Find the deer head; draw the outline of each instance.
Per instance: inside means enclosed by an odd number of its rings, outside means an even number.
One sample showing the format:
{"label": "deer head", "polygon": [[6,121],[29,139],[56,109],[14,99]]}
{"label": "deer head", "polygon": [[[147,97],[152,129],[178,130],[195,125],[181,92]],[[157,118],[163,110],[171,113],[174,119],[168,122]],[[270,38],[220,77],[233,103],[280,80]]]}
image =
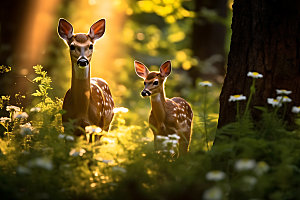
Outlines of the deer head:
{"label": "deer head", "polygon": [[142,63],[138,61],[135,61],[134,63],[136,74],[140,77],[144,79],[144,84],[145,86],[141,93],[142,96],[145,97],[149,96],[153,96],[162,92],[163,92],[164,87],[164,83],[167,77],[170,75],[171,71],[171,62],[167,61],[160,66],[160,71],[158,72],[150,72],[146,66]]}
{"label": "deer head", "polygon": [[88,78],[89,72],[89,66],[92,56],[93,50],[93,46],[96,40],[102,37],[105,31],[105,20],[103,19],[99,20],[93,24],[90,28],[89,33],[87,34],[80,33],[76,34],[73,33],[73,27],[66,19],[60,18],[58,26],[58,33],[61,38],[66,42],[69,48],[70,52],[71,60],[74,72],[75,72],[75,77],[79,79],[84,79]]}

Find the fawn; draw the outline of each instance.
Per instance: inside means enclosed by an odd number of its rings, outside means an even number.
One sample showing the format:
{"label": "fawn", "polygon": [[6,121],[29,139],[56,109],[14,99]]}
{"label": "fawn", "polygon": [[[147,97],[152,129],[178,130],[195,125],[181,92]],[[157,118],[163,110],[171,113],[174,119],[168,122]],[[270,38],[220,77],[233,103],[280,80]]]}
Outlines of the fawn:
{"label": "fawn", "polygon": [[160,135],[161,136],[166,136],[174,133],[180,136],[179,144],[179,148],[180,152],[188,152],[191,138],[191,128],[193,116],[193,113],[191,108],[187,101],[180,97],[176,97],[169,99],[165,97],[164,85],[165,81],[171,72],[171,62],[167,61],[160,66],[160,72],[150,72],[146,66],[142,63],[138,61],[134,61],[135,71],[138,76],[144,79],[144,83],[145,87],[140,94],[144,97],[150,96],[151,102],[151,108],[152,108],[149,119],[149,123],[154,135],[154,141],[156,150],[158,146],[156,137]]}
{"label": "fawn", "polygon": [[67,92],[64,98],[63,104],[63,108],[66,112],[62,117],[63,125],[70,120],[75,120],[76,125],[82,128],[76,128],[74,135],[84,135],[83,127],[90,125],[97,125],[103,130],[108,131],[111,122],[113,118],[114,112],[113,114],[114,102],[109,87],[106,81],[100,78],[90,78],[90,63],[93,51],[93,47],[96,40],[102,37],[105,31],[105,20],[103,19],[97,21],[91,26],[88,34],[79,33],[74,35],[72,26],[67,20],[60,18],[58,25],[58,34],[67,44],[69,48],[72,66],[72,76],[71,87]]}

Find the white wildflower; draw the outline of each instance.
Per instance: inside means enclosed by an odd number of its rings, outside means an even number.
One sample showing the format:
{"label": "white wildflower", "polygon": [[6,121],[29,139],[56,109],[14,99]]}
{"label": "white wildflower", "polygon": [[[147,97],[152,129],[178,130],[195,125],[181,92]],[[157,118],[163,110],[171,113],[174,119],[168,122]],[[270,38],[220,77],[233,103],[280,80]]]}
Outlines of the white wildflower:
{"label": "white wildflower", "polygon": [[36,158],[30,161],[29,160],[28,166],[33,167],[39,167],[47,170],[51,170],[53,169],[53,165],[51,160],[49,158],[45,158],[46,157],[42,158]]}
{"label": "white wildflower", "polygon": [[0,120],[1,123],[11,122],[11,118],[5,117],[1,117]]}
{"label": "white wildflower", "polygon": [[171,140],[179,140],[180,138],[180,136],[176,134],[170,134],[172,135],[168,135],[168,138]]}
{"label": "white wildflower", "polygon": [[86,126],[85,129],[86,133],[90,134],[101,133],[102,131],[103,130],[99,127],[94,125],[90,126]]}
{"label": "white wildflower", "polygon": [[166,136],[157,135],[155,136],[157,140],[166,140],[170,139]]}
{"label": "white wildflower", "polygon": [[281,102],[285,102],[283,103],[288,102],[292,102],[292,98],[291,100],[288,96],[278,96],[276,99]]}
{"label": "white wildflower", "polygon": [[243,180],[243,181],[246,185],[247,186],[243,189],[247,190],[251,190],[257,182],[257,178],[253,176],[244,176],[242,180]]}
{"label": "white wildflower", "polygon": [[39,107],[34,107],[30,109],[30,112],[40,112],[41,110],[41,108]]}
{"label": "white wildflower", "polygon": [[58,137],[59,139],[63,139],[67,136],[63,134],[59,134]]}
{"label": "white wildflower", "polygon": [[258,73],[259,72],[248,72],[247,76],[250,77],[258,79],[259,78],[263,78],[263,75]]}
{"label": "white wildflower", "polygon": [[223,195],[223,193],[221,189],[219,187],[215,186],[216,187],[213,187],[205,191],[203,195],[203,199],[206,200],[221,200]]}
{"label": "white wildflower", "polygon": [[107,144],[114,144],[115,142],[115,140],[114,139],[110,139],[110,138],[105,137],[101,139],[102,143]]}
{"label": "white wildflower", "polygon": [[300,106],[296,107],[298,106],[293,106],[292,108],[292,112],[295,113],[300,113]]}
{"label": "white wildflower", "polygon": [[251,169],[255,168],[256,165],[256,161],[252,159],[239,159],[241,160],[236,161],[235,165],[235,169],[237,169],[239,171],[247,170],[251,170]]}
{"label": "white wildflower", "polygon": [[162,152],[168,154],[175,154],[175,153],[174,149],[163,149],[165,150],[161,150],[157,152]]}
{"label": "white wildflower", "polygon": [[175,154],[175,153],[174,149],[170,149],[169,152],[171,154]]}
{"label": "white wildflower", "polygon": [[116,113],[127,113],[129,111],[128,108],[122,107],[117,107],[113,109],[113,112]]}
{"label": "white wildflower", "polygon": [[11,105],[12,106],[7,106],[6,109],[7,111],[12,112],[20,112],[20,107],[15,106]]}
{"label": "white wildflower", "polygon": [[232,102],[236,101],[239,101],[246,100],[246,96],[244,96],[240,94],[238,95],[230,95],[229,102],[234,101]]}
{"label": "white wildflower", "polygon": [[29,117],[27,113],[25,112],[16,112],[15,114],[14,112],[13,118],[16,119],[27,119]]}
{"label": "white wildflower", "polygon": [[219,181],[224,179],[226,175],[225,173],[221,171],[215,170],[216,171],[211,171],[206,174],[206,179],[212,181]]}
{"label": "white wildflower", "polygon": [[166,147],[172,147],[170,148],[175,147],[176,147],[178,143],[178,141],[176,140],[164,140],[162,143],[163,146]]}
{"label": "white wildflower", "polygon": [[76,150],[78,149],[72,149],[69,153],[70,156],[75,156],[73,157],[79,156],[83,156],[84,153],[86,153],[86,150],[81,148],[82,149]]}
{"label": "white wildflower", "polygon": [[74,137],[69,135],[64,138],[68,141],[74,141]]}
{"label": "white wildflower", "polygon": [[211,87],[212,85],[212,83],[208,81],[202,81],[204,82],[200,82],[199,85],[205,87],[203,86]]}
{"label": "white wildflower", "polygon": [[30,123],[27,123],[23,125],[20,125],[20,134],[23,136],[32,134],[33,127],[32,126]]}
{"label": "white wildflower", "polygon": [[273,106],[274,107],[281,107],[282,105],[282,103],[276,99],[271,98],[267,98],[267,103]]}
{"label": "white wildflower", "polygon": [[127,171],[125,168],[117,166],[113,166],[115,167],[112,167],[112,171],[115,172],[117,172],[126,173]]}
{"label": "white wildflower", "polygon": [[281,94],[288,95],[292,93],[292,91],[290,91],[283,89],[276,89],[276,92],[279,96]]}
{"label": "white wildflower", "polygon": [[268,164],[264,161],[259,161],[261,162],[258,162],[255,168],[255,172],[257,175],[261,175],[267,172],[267,170],[268,172],[270,168]]}
{"label": "white wildflower", "polygon": [[30,174],[31,172],[32,171],[28,168],[23,166],[18,166],[17,171],[16,169],[17,173],[22,174]]}

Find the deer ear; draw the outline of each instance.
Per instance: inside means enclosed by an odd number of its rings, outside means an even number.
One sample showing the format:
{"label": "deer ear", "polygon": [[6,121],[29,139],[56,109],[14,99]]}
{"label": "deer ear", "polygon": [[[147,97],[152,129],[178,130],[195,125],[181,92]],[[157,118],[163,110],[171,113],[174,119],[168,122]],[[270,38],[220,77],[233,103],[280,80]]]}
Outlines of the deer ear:
{"label": "deer ear", "polygon": [[171,72],[171,61],[167,60],[169,61],[167,61],[161,65],[160,70],[160,72],[161,76],[165,77],[169,76],[169,75]]}
{"label": "deer ear", "polygon": [[102,20],[99,20],[92,25],[88,34],[89,36],[92,40],[96,40],[100,38],[101,38],[105,31],[105,19],[100,19]]}
{"label": "deer ear", "polygon": [[134,65],[136,73],[138,76],[144,79],[146,79],[146,78],[149,73],[149,71],[147,67],[142,63],[138,61],[134,61]]}
{"label": "deer ear", "polygon": [[72,38],[73,34],[73,28],[71,24],[66,20],[62,18],[59,19],[58,28],[58,33],[61,38],[67,41],[68,41]]}

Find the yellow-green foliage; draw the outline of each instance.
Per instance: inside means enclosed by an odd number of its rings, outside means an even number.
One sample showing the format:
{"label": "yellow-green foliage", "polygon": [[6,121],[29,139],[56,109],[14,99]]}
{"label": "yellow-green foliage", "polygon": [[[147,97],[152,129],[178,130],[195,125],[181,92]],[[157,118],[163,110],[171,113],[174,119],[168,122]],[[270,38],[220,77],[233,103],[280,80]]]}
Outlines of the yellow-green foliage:
{"label": "yellow-green foliage", "polygon": [[[10,113],[10,118],[1,117],[1,123],[5,130],[0,139],[0,185],[1,199],[175,199],[298,199],[300,153],[299,130],[287,131],[285,125],[280,116],[276,115],[277,109],[259,108],[263,113],[260,123],[254,123],[247,113],[241,116],[238,121],[218,130],[216,144],[212,146],[217,123],[215,86],[209,87],[207,82],[201,82],[192,93],[191,97],[196,102],[193,106],[195,115],[191,151],[187,155],[176,158],[170,154],[154,152],[153,143],[153,136],[146,121],[143,125],[132,119],[138,119],[131,109],[121,108],[117,109],[110,133],[102,133],[101,139],[89,144],[84,137],[73,137],[70,129],[63,131],[60,119],[61,115],[61,100],[54,100],[49,97],[47,90],[51,88],[51,79],[38,66],[37,74],[40,90],[39,103],[41,107],[27,108],[28,116],[16,107],[6,107]],[[2,97],[8,101],[9,97]]]}

